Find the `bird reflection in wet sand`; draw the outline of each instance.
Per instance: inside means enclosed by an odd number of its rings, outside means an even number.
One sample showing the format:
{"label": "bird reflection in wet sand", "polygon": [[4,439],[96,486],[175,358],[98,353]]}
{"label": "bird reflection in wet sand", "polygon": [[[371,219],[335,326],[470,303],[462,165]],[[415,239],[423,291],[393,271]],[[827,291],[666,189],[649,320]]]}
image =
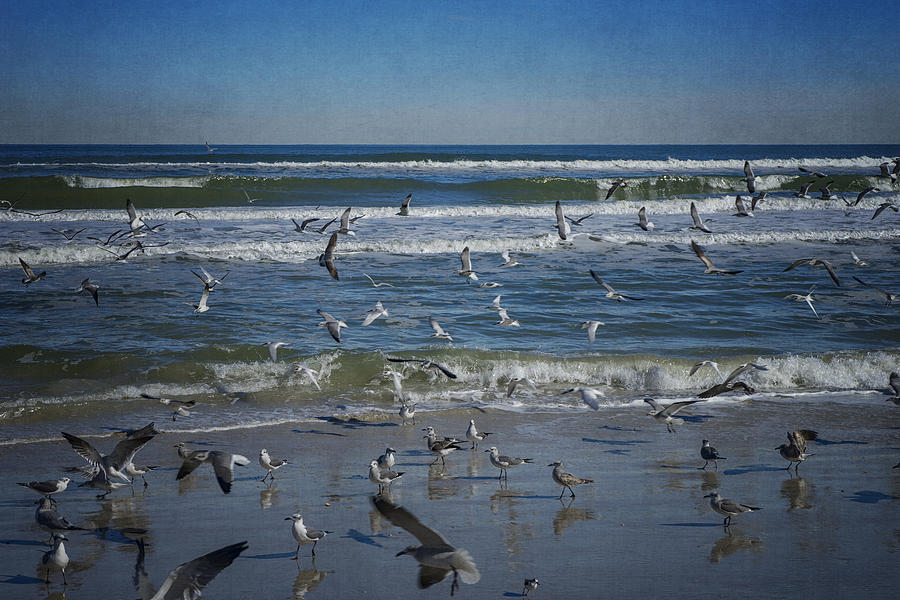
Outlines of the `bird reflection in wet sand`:
{"label": "bird reflection in wet sand", "polygon": [[728,529],[727,532],[723,537],[716,541],[710,551],[709,561],[712,563],[717,563],[722,559],[741,550],[748,550],[756,552],[764,550],[764,544],[762,540],[754,537],[748,537],[734,536]]}
{"label": "bird reflection in wet sand", "polygon": [[266,510],[278,503],[278,497],[279,489],[275,483],[260,490],[259,499],[261,509]]}
{"label": "bird reflection in wet sand", "polygon": [[807,480],[801,477],[792,477],[783,482],[781,486],[781,495],[789,501],[790,506],[788,510],[805,509],[813,508],[807,496],[813,487]]}
{"label": "bird reflection in wet sand", "polygon": [[577,508],[573,508],[572,504],[575,499],[571,497],[567,500],[559,499],[562,506],[555,514],[553,520],[553,525],[554,535],[561,536],[564,530],[577,522],[582,521],[597,520],[596,514],[593,510]]}
{"label": "bird reflection in wet sand", "polygon": [[305,598],[307,593],[313,592],[320,585],[327,575],[334,571],[321,571],[314,569],[302,569],[298,571],[298,574],[294,581],[293,588],[293,598],[298,600]]}
{"label": "bird reflection in wet sand", "polygon": [[705,492],[716,491],[719,487],[719,481],[717,473],[710,471],[706,471],[701,474],[702,481],[701,486],[701,490]]}
{"label": "bird reflection in wet sand", "polygon": [[470,554],[464,548],[456,548],[438,532],[424,525],[411,513],[405,509],[386,500],[383,496],[378,495],[371,498],[376,509],[395,525],[404,529],[415,537],[421,545],[410,545],[395,556],[410,554],[419,562],[419,588],[426,588],[443,580],[452,572],[451,597],[459,586],[458,579],[467,584],[476,584],[480,579],[480,574]]}
{"label": "bird reflection in wet sand", "polygon": [[134,584],[142,600],[173,600],[181,598],[200,598],[203,590],[218,574],[232,563],[249,546],[246,541],[224,547],[182,564],[171,571],[159,590],[154,590],[144,567],[145,550],[143,539],[138,540],[138,554],[135,565]]}

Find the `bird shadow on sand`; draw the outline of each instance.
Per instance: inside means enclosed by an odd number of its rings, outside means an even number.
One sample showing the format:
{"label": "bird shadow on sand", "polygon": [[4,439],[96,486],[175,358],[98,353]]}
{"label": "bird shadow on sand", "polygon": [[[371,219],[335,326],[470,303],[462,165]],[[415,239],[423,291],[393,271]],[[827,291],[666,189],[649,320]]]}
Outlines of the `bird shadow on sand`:
{"label": "bird shadow on sand", "polygon": [[385,427],[398,427],[398,423],[388,422],[368,422],[354,418],[342,419],[330,416],[328,417],[316,417],[320,420],[343,428],[356,429],[366,427],[374,427],[378,428]]}
{"label": "bird shadow on sand", "polygon": [[295,552],[286,552],[282,553],[277,553],[265,554],[246,556],[242,556],[242,558],[249,559],[265,560],[276,559],[291,559],[295,557]]}
{"label": "bird shadow on sand", "polygon": [[375,540],[375,538],[386,539],[390,539],[390,537],[384,534],[368,535],[355,529],[349,529],[346,535],[339,537],[344,538],[348,538],[364,544],[381,548],[385,546]]}
{"label": "bird shadow on sand", "polygon": [[608,445],[615,446],[627,446],[639,444],[643,444],[650,443],[650,441],[644,440],[606,440],[591,438],[583,437],[582,441],[591,443],[595,443]]}
{"label": "bird shadow on sand", "polygon": [[346,437],[346,434],[339,433],[335,432],[329,432],[313,429],[308,430],[304,430],[294,429],[292,433],[304,434],[327,435],[333,436]]}
{"label": "bird shadow on sand", "polygon": [[868,490],[864,490],[862,491],[858,491],[849,496],[844,496],[844,498],[854,502],[869,504],[876,504],[883,500],[898,500],[900,497],[891,495],[884,494],[880,492]]}
{"label": "bird shadow on sand", "polygon": [[41,541],[28,540],[10,539],[0,539],[0,544],[12,545],[31,546],[35,546],[47,549],[49,549],[49,545]]}
{"label": "bird shadow on sand", "polygon": [[515,597],[520,598],[525,597],[527,596],[521,593],[509,592],[505,592],[502,597]]}
{"label": "bird shadow on sand", "polygon": [[827,440],[820,437],[814,440],[816,444],[827,445],[864,445],[868,444],[868,442],[852,440],[845,440],[837,441]]}
{"label": "bird shadow on sand", "polygon": [[661,523],[660,526],[671,527],[701,527],[705,528],[712,527],[722,527],[722,523],[714,523],[705,522],[701,523]]}
{"label": "bird shadow on sand", "polygon": [[8,579],[0,581],[0,583],[5,584],[24,585],[43,584],[44,580],[19,574],[20,575],[0,575],[0,577],[4,577]]}
{"label": "bird shadow on sand", "polygon": [[767,472],[784,471],[784,467],[774,467],[770,465],[749,465],[744,467],[725,469],[722,471],[723,475],[742,475],[754,472]]}

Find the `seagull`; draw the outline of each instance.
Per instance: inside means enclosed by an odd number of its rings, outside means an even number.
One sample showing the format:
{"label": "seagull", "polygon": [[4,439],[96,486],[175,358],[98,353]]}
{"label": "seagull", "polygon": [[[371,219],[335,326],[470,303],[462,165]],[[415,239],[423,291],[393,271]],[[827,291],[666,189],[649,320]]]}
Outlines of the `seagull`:
{"label": "seagull", "polygon": [[80,286],[74,289],[74,293],[79,293],[83,291],[88,291],[93,298],[97,307],[99,307],[98,293],[100,286],[96,284],[90,282],[90,278],[87,278],[82,281]]}
{"label": "seagull", "polygon": [[251,198],[247,191],[243,188],[241,188],[241,192],[242,191],[245,198],[248,203],[253,203],[258,200],[260,199],[258,198]]}
{"label": "seagull", "polygon": [[35,514],[35,519],[40,526],[51,531],[85,530],[86,529],[74,525],[60,513],[52,507],[52,501],[48,496],[36,501],[38,505]]}
{"label": "seagull", "polygon": [[399,411],[399,415],[401,418],[401,423],[405,424],[407,420],[411,420],[414,425],[415,423],[415,409],[416,403],[410,404],[403,404]]}
{"label": "seagull", "polygon": [[460,441],[454,438],[446,438],[442,440],[437,440],[434,428],[430,426],[425,429],[427,435],[422,437],[427,439],[427,446],[430,451],[438,456],[429,466],[434,465],[439,459],[445,466],[445,456],[456,450],[464,449],[457,445]]}
{"label": "seagull", "polygon": [[432,328],[435,332],[431,337],[433,337],[441,339],[445,339],[452,342],[453,340],[452,336],[448,333],[444,331],[440,325],[433,317],[429,316],[429,323]]}
{"label": "seagull", "polygon": [[320,234],[324,234],[326,230],[330,225],[336,221],[337,221],[337,217],[333,218],[324,225],[321,227],[315,230],[316,232]]}
{"label": "seagull", "polygon": [[567,488],[570,492],[573,499],[575,496],[572,487],[586,483],[593,483],[595,480],[580,478],[562,469],[562,461],[556,461],[546,466],[553,466],[552,477],[553,481],[562,487],[560,499]]}
{"label": "seagull", "polygon": [[600,326],[605,326],[605,323],[595,320],[588,320],[581,323],[581,329],[587,329],[588,338],[590,344],[594,343],[596,335],[597,328]]}
{"label": "seagull", "polygon": [[370,325],[373,321],[379,317],[383,316],[385,317],[389,316],[387,310],[383,306],[381,301],[377,301],[374,308],[367,311],[366,316],[363,321],[361,326],[366,326]]}
{"label": "seagull", "polygon": [[466,432],[466,437],[472,444],[471,449],[476,449],[479,442],[492,433],[488,432],[479,432],[476,427],[474,419],[470,419],[469,425]]}
{"label": "seagull", "polygon": [[[340,220],[340,224],[339,229],[335,231],[338,233],[353,236],[357,235],[355,232],[350,230],[350,221],[351,223],[350,215],[351,209],[349,206],[341,215]],[[352,221],[355,222],[356,218]]]}
{"label": "seagull", "polygon": [[653,223],[647,220],[645,207],[641,207],[638,212],[639,222],[634,225],[639,226],[642,230],[647,231],[653,230],[656,227]]}
{"label": "seagull", "polygon": [[267,450],[268,449],[262,448],[259,454],[259,463],[267,472],[262,481],[265,481],[270,475],[273,481],[274,479],[274,471],[283,466],[290,463],[286,460],[278,459],[272,459]]}
{"label": "seagull", "polygon": [[729,528],[732,517],[745,512],[752,512],[762,509],[759,507],[754,507],[738,503],[726,498],[722,498],[717,491],[704,496],[704,498],[710,498],[710,505],[712,509],[719,514],[725,516],[722,527]]}
{"label": "seagull", "polygon": [[91,478],[102,472],[109,481],[115,477],[131,484],[131,478],[124,473],[125,467],[132,462],[136,453],[153,439],[154,435],[143,435],[139,437],[130,437],[117,443],[112,451],[104,457],[90,442],[71,434],[62,431],[62,436],[69,442],[75,452],[87,461],[93,468]]}
{"label": "seagull", "polygon": [[372,286],[376,288],[384,286],[387,287],[394,287],[392,284],[388,283],[381,282],[377,283],[368,275],[365,273],[362,274],[372,283]]}
{"label": "seagull", "polygon": [[101,249],[111,254],[115,257],[114,260],[118,262],[126,262],[131,253],[135,252],[137,250],[143,251],[143,246],[136,244],[129,249],[125,252],[121,254],[115,251],[111,250],[107,248],[101,247]]}
{"label": "seagull", "polygon": [[202,281],[205,285],[209,286],[211,291],[217,285],[221,284],[230,272],[231,271],[226,271],[221,277],[214,277],[202,266],[200,266],[201,275],[192,270],[191,272]]}
{"label": "seagull", "polygon": [[856,255],[854,251],[851,251],[850,253],[854,263],[854,265],[859,266],[868,266],[868,263],[863,260],[862,260]]}
{"label": "seagull", "polygon": [[573,226],[582,226],[583,222],[584,221],[593,215],[593,212],[586,215],[575,219],[568,217],[564,218]]}
{"label": "seagull", "polygon": [[607,200],[621,187],[626,187],[628,186],[627,182],[623,179],[618,180],[613,182],[611,186],[606,195],[605,200]]}
{"label": "seagull", "polygon": [[86,238],[100,243],[96,246],[99,247],[108,246],[112,241],[118,237],[122,237],[120,234],[124,233],[122,229],[118,229],[108,236],[108,237],[105,241],[99,238],[89,236]]}
{"label": "seagull", "polygon": [[171,571],[158,591],[154,591],[144,567],[145,545],[143,539],[137,540],[138,552],[135,567],[135,579],[140,590],[142,600],[197,599],[201,597],[201,592],[218,574],[232,563],[249,546],[246,541],[226,546],[182,564]]}
{"label": "seagull", "polygon": [[46,272],[44,271],[36,275],[29,265],[20,257],[19,258],[20,263],[26,276],[26,277],[22,279],[22,283],[27,285],[36,282],[40,280],[46,276]]}
{"label": "seagull", "polygon": [[891,202],[884,202],[879,205],[872,217],[871,220],[874,220],[882,212],[887,209],[891,209],[896,213],[900,210],[897,205],[896,205]]}
{"label": "seagull", "polygon": [[831,263],[826,260],[815,258],[805,258],[796,261],[786,268],[784,272],[791,270],[798,266],[804,265],[817,266],[824,266],[831,278],[837,286],[842,286],[837,276]]}
{"label": "seagull", "polygon": [[508,250],[504,250],[501,254],[502,259],[505,260],[503,264],[499,265],[499,267],[510,267],[515,266],[521,264],[516,260],[510,258]]}
{"label": "seagull", "polygon": [[219,451],[200,450],[187,452],[180,470],[176,476],[176,480],[181,480],[205,462],[212,464],[219,486],[225,494],[230,493],[234,478],[233,469],[235,465],[245,466],[249,464],[250,460],[242,455]]}
{"label": "seagull", "polygon": [[312,223],[320,220],[320,218],[309,218],[304,220],[300,223],[297,223],[296,219],[290,218],[295,227],[295,231],[302,233],[305,232],[308,225]]}
{"label": "seagull", "polygon": [[457,270],[457,274],[469,280],[477,281],[478,279],[476,272],[472,268],[469,248],[467,245],[462,251],[460,255],[461,265],[461,269]]}
{"label": "seagull", "polygon": [[799,192],[794,193],[794,197],[801,198],[807,199],[811,197],[808,194],[809,189],[816,181],[811,181],[806,183],[802,184]]}
{"label": "seagull", "polygon": [[177,217],[182,214],[186,215],[188,217],[193,219],[199,223],[199,219],[192,213],[186,210],[179,210],[173,215]]}
{"label": "seagull", "polygon": [[420,359],[404,359],[400,358],[386,357],[387,360],[391,362],[410,362],[419,363],[424,370],[439,371],[451,379],[457,379],[457,375],[453,373],[445,366],[430,360]]}
{"label": "seagull", "polygon": [[533,578],[529,579],[527,578],[524,580],[522,596],[525,597],[528,595],[529,591],[535,590],[539,587],[539,582],[538,578]]}
{"label": "seagull", "polygon": [[900,299],[900,294],[893,294],[875,286],[866,283],[853,275],[853,279],[855,280],[863,286],[871,288],[884,295],[886,300],[886,304],[891,304],[896,300]]}
{"label": "seagull", "polygon": [[563,210],[560,202],[556,201],[555,207],[556,221],[556,226],[560,239],[565,241],[571,230],[565,219]]}
{"label": "seagull", "polygon": [[756,210],[756,206],[764,200],[766,199],[767,193],[766,191],[762,191],[751,199],[751,207],[750,211],[751,213]]}
{"label": "seagull", "polygon": [[146,225],[141,218],[137,216],[135,207],[133,202],[130,198],[126,198],[126,209],[129,219],[128,223],[133,236],[137,235],[141,229],[146,227]]}
{"label": "seagull", "polygon": [[52,495],[66,490],[67,486],[71,481],[67,476],[56,480],[36,481],[32,481],[25,483],[18,483],[16,484],[32,490],[48,499],[55,502],[51,497]]}
{"label": "seagull", "polygon": [[315,548],[318,542],[323,539],[329,534],[334,533],[333,531],[319,530],[307,527],[303,522],[302,516],[299,512],[283,519],[293,521],[292,534],[298,545],[294,560],[299,560],[300,545],[313,544],[312,552],[312,556],[315,556]]}
{"label": "seagull", "polygon": [[401,204],[400,211],[396,213],[396,215],[403,216],[408,216],[409,205],[411,200],[412,194],[408,194],[403,200]]}
{"label": "seagull", "polygon": [[501,287],[504,285],[503,284],[496,282],[481,282],[483,283],[479,284],[479,288],[486,288],[490,289],[491,288]]}
{"label": "seagull", "polygon": [[144,486],[146,489],[149,485],[145,477],[146,473],[154,469],[158,468],[158,466],[148,466],[138,467],[132,463],[126,465],[124,470],[125,474],[131,477],[131,485],[134,486],[136,476],[141,476],[143,481]]}
{"label": "seagull", "polygon": [[694,364],[689,373],[689,376],[691,376],[698,371],[701,367],[705,366],[709,366],[714,369],[719,376],[723,376],[718,366],[718,363],[710,360],[704,360]]}
{"label": "seagull", "polygon": [[395,555],[412,555],[420,564],[418,584],[420,588],[426,588],[441,581],[452,572],[451,597],[459,586],[458,579],[467,584],[475,584],[480,580],[480,574],[470,554],[464,548],[456,548],[439,532],[424,525],[411,513],[401,506],[392,503],[382,496],[372,496],[372,502],[379,513],[395,525],[404,529],[416,538],[420,545],[410,545]]}
{"label": "seagull", "polygon": [[46,576],[45,583],[50,584],[50,573],[51,569],[56,569],[61,570],[63,578],[64,585],[67,585],[67,580],[65,570],[69,563],[69,558],[66,552],[63,542],[69,539],[60,533],[53,533],[51,538],[52,542],[52,549],[44,553],[41,560],[41,564],[46,568]]}
{"label": "seagull", "polygon": [[897,175],[891,172],[888,167],[892,164],[889,162],[883,162],[879,165],[880,169],[880,173],[879,178],[885,178],[889,179],[893,184],[897,179]]}
{"label": "seagull", "polygon": [[580,393],[582,401],[591,408],[596,411],[599,410],[599,398],[605,397],[605,395],[601,390],[585,387],[573,387],[562,392],[563,395],[572,392],[576,392]]}
{"label": "seagull", "polygon": [[208,285],[204,285],[203,291],[201,295],[201,298],[198,304],[187,302],[184,303],[194,307],[194,313],[202,313],[210,310],[207,304],[210,292],[212,288]]}
{"label": "seagull", "polygon": [[729,275],[735,275],[741,273],[741,270],[734,270],[722,269],[715,267],[705,254],[704,249],[693,240],[691,240],[691,248],[700,260],[705,264],[706,268],[704,272],[706,274]]}
{"label": "seagull", "polygon": [[519,327],[520,323],[516,320],[510,318],[505,308],[498,309],[498,314],[500,321],[494,323],[501,326],[515,327]]}
{"label": "seagull", "polygon": [[318,371],[312,369],[301,365],[294,365],[292,369],[293,373],[301,373],[307,376],[316,387],[318,390],[322,390],[315,376],[318,375]]}
{"label": "seagull", "polygon": [[787,433],[788,440],[788,444],[783,444],[776,448],[784,459],[789,460],[789,464],[786,470],[790,470],[792,463],[796,462],[795,472],[798,472],[799,464],[813,454],[806,453],[806,441],[815,440],[818,436],[817,432],[810,430],[804,430],[802,429]]}
{"label": "seagull", "polygon": [[690,212],[694,225],[688,228],[701,231],[708,233],[713,233],[706,226],[703,221],[700,217],[694,202],[691,202],[690,208]]}
{"label": "seagull", "polygon": [[198,403],[194,400],[189,400],[187,401],[164,398],[154,396],[144,393],[140,393],[141,397],[148,399],[160,401],[164,405],[168,406],[173,403],[177,405],[172,414],[172,420],[176,421],[178,416],[190,416],[189,408],[192,408]]}
{"label": "seagull", "polygon": [[489,306],[485,307],[486,309],[491,310],[499,311],[502,307],[500,305],[502,295],[497,295]]}
{"label": "seagull", "polygon": [[824,173],[807,169],[802,166],[799,166],[798,169],[800,171],[819,178],[825,178],[827,175]]}
{"label": "seagull", "polygon": [[217,150],[217,148],[214,148],[209,145],[208,141],[205,141],[205,145],[208,152],[213,152]]}
{"label": "seagull", "polygon": [[811,290],[808,294],[804,295],[795,293],[785,296],[784,299],[788,299],[797,302],[801,302],[805,301],[808,305],[816,317],[820,318],[815,309],[813,305],[813,300],[812,293]]}
{"label": "seagull", "polygon": [[510,379],[507,385],[507,397],[511,397],[517,388],[520,384],[524,384],[528,386],[533,392],[537,392],[537,389],[533,382],[527,377],[515,377]]}
{"label": "seagull", "polygon": [[323,254],[319,258],[319,265],[326,267],[329,273],[334,280],[339,280],[338,272],[334,264],[334,251],[337,241],[338,233],[336,230],[331,236],[327,244]]}
{"label": "seagull", "polygon": [[820,198],[822,200],[830,200],[833,196],[830,191],[830,187],[835,181],[830,181],[820,188],[821,193]]}
{"label": "seagull", "polygon": [[344,321],[337,319],[330,314],[319,309],[317,309],[317,313],[325,320],[319,324],[319,326],[326,327],[333,338],[336,342],[340,343],[340,329],[349,327]]}
{"label": "seagull", "polygon": [[269,354],[272,362],[277,362],[277,351],[279,347],[286,346],[290,343],[286,342],[280,341],[270,341],[260,344],[268,347]]}
{"label": "seagull", "polygon": [[856,201],[851,206],[855,206],[859,204],[866,194],[874,191],[876,192],[880,192],[879,188],[873,187],[868,187],[861,191],[858,195]]}
{"label": "seagull", "polygon": [[628,300],[640,301],[644,298],[635,297],[619,293],[608,284],[601,279],[597,273],[592,270],[589,270],[590,274],[595,281],[605,289],[608,290],[604,297],[621,302]]}
{"label": "seagull", "polygon": [[735,205],[737,212],[732,216],[745,217],[754,217],[752,210],[748,212],[740,195],[737,195],[735,201]]}
{"label": "seagull", "polygon": [[730,372],[723,383],[727,384],[743,373],[753,369],[758,370],[769,370],[766,366],[751,362],[747,362],[740,365]]}
{"label": "seagull", "polygon": [[370,481],[371,481],[379,486],[379,493],[383,492],[385,487],[389,487],[395,480],[403,476],[404,472],[396,472],[387,467],[383,468],[379,466],[379,462],[376,460],[371,460],[369,467],[368,476]]}
{"label": "seagull", "polygon": [[384,454],[383,454],[376,459],[376,465],[381,469],[388,469],[392,468],[395,464],[395,456],[396,450],[390,447],[387,447]]}
{"label": "seagull", "polygon": [[508,481],[508,469],[526,463],[531,463],[534,461],[529,458],[523,458],[511,457],[499,454],[499,450],[494,446],[484,452],[490,452],[490,461],[492,465],[501,470],[498,479],[502,479],[505,476]]}
{"label": "seagull", "polygon": [[900,375],[895,372],[891,372],[889,376],[889,385],[892,391],[887,391],[885,392],[888,396],[893,395],[893,397],[885,399],[888,401],[892,401],[896,404],[900,405]]}
{"label": "seagull", "polygon": [[84,228],[81,229],[72,233],[68,231],[62,231],[52,228],[51,230],[61,235],[65,238],[68,243],[74,240],[76,236],[85,230]]}
{"label": "seagull", "polygon": [[684,423],[683,419],[674,417],[674,415],[687,406],[702,401],[700,400],[693,400],[676,402],[665,406],[660,406],[653,398],[645,398],[644,402],[648,403],[653,409],[647,414],[659,421],[665,422],[667,427],[667,431],[675,433],[674,425],[679,425]]}
{"label": "seagull", "polygon": [[96,496],[99,499],[103,499],[111,492],[129,485],[132,480],[125,478],[130,483],[123,483],[112,480],[105,470],[100,469],[95,472],[89,481],[82,483],[77,487],[88,487],[98,489],[104,492]]}
{"label": "seagull", "polygon": [[698,470],[705,470],[709,461],[713,461],[717,471],[718,467],[717,460],[726,460],[726,458],[719,455],[715,448],[711,447],[709,440],[703,439],[700,453],[705,462],[703,467],[698,468]]}
{"label": "seagull", "polygon": [[704,399],[714,397],[722,394],[728,392],[739,390],[743,391],[747,395],[753,394],[755,389],[740,381],[738,381],[732,384],[724,383],[718,384],[698,394],[697,397]]}

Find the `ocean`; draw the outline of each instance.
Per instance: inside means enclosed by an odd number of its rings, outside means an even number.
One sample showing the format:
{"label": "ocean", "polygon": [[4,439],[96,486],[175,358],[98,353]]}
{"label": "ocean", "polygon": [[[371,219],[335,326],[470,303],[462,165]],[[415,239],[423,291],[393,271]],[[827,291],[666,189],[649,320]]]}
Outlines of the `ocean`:
{"label": "ocean", "polygon": [[[872,218],[881,203],[900,203],[898,185],[880,176],[879,164],[900,157],[900,146],[223,146],[209,153],[204,146],[7,146],[0,146],[0,201],[0,247],[2,326],[0,330],[0,444],[56,439],[61,426],[115,427],[155,420],[169,430],[216,431],[327,418],[397,418],[398,403],[386,367],[401,370],[406,395],[422,413],[487,407],[514,412],[583,412],[579,396],[560,392],[579,385],[604,391],[600,410],[643,407],[646,396],[665,402],[692,398],[723,379],[710,367],[688,375],[697,360],[714,360],[723,374],[748,360],[766,367],[741,376],[757,397],[786,402],[879,402],[900,356],[898,307],[858,281],[899,293],[900,215],[890,208]],[[321,234],[314,231],[350,207],[354,235],[338,234],[335,252],[338,281],[318,261],[337,222]],[[146,247],[117,262],[131,236],[103,245],[112,233],[129,230],[126,199],[152,231],[138,238]],[[752,164],[757,191],[769,192],[750,217],[734,216],[737,194],[749,204],[743,161]],[[385,361],[387,356],[435,360],[459,376],[454,380]],[[194,313],[204,285],[192,272],[203,268],[224,280],[210,293],[207,313]],[[140,394],[198,402],[189,415],[170,422],[170,409]],[[742,272],[732,276],[708,275],[690,246],[693,239],[716,265]],[[573,219],[588,216],[562,241],[556,230],[555,202]],[[339,344],[320,325],[319,308],[347,322]],[[613,301],[591,277],[590,269],[619,291],[642,300]],[[821,266],[786,268],[803,257],[830,260],[841,286]],[[518,327],[499,326],[497,312],[487,308],[497,294]],[[461,251],[468,246],[477,282],[459,276]],[[98,308],[88,294],[73,292],[85,277],[100,285]],[[318,370],[321,390],[291,368],[297,363]],[[364,328],[361,321],[378,300],[389,313]],[[536,386],[507,396],[508,381],[527,376]],[[713,233],[690,230],[692,202]],[[20,258],[46,278],[24,286]],[[454,340],[432,338],[429,316],[437,320]],[[635,225],[642,206],[656,228],[646,232]],[[791,302],[786,295],[811,293],[818,318],[804,301]],[[603,321],[592,344],[580,323]],[[264,343],[286,341],[274,363]],[[707,402],[739,403],[747,396],[728,394]],[[405,195],[413,194],[408,215],[397,215]],[[819,199],[821,186],[831,181],[832,200]],[[521,264],[502,268],[504,250]],[[316,219],[304,233],[291,221]],[[810,181],[809,199],[794,197]],[[619,178],[628,183],[605,198]],[[860,191],[878,187],[854,205]],[[365,275],[391,286],[373,287]]]}

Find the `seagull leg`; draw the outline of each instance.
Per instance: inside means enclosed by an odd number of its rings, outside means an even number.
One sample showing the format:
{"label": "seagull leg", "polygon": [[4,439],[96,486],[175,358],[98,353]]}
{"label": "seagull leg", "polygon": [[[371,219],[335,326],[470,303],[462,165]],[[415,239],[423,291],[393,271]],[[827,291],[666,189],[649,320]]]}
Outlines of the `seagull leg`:
{"label": "seagull leg", "polygon": [[564,486],[562,490],[560,495],[558,499],[561,500],[563,495],[565,491],[567,486]]}
{"label": "seagull leg", "polygon": [[575,498],[574,490],[571,487],[567,486],[571,494],[571,498]]}
{"label": "seagull leg", "polygon": [[709,461],[705,461],[704,466],[697,469],[700,470],[705,470],[707,466],[708,462]]}
{"label": "seagull leg", "polygon": [[314,543],[312,550],[312,556],[315,556],[315,550],[317,543],[317,539]]}
{"label": "seagull leg", "polygon": [[67,585],[67,578],[64,567],[62,570],[62,573],[64,581],[64,585]]}
{"label": "seagull leg", "polygon": [[[294,559],[299,561],[300,544],[298,544]],[[298,564],[299,566],[299,563]]]}

